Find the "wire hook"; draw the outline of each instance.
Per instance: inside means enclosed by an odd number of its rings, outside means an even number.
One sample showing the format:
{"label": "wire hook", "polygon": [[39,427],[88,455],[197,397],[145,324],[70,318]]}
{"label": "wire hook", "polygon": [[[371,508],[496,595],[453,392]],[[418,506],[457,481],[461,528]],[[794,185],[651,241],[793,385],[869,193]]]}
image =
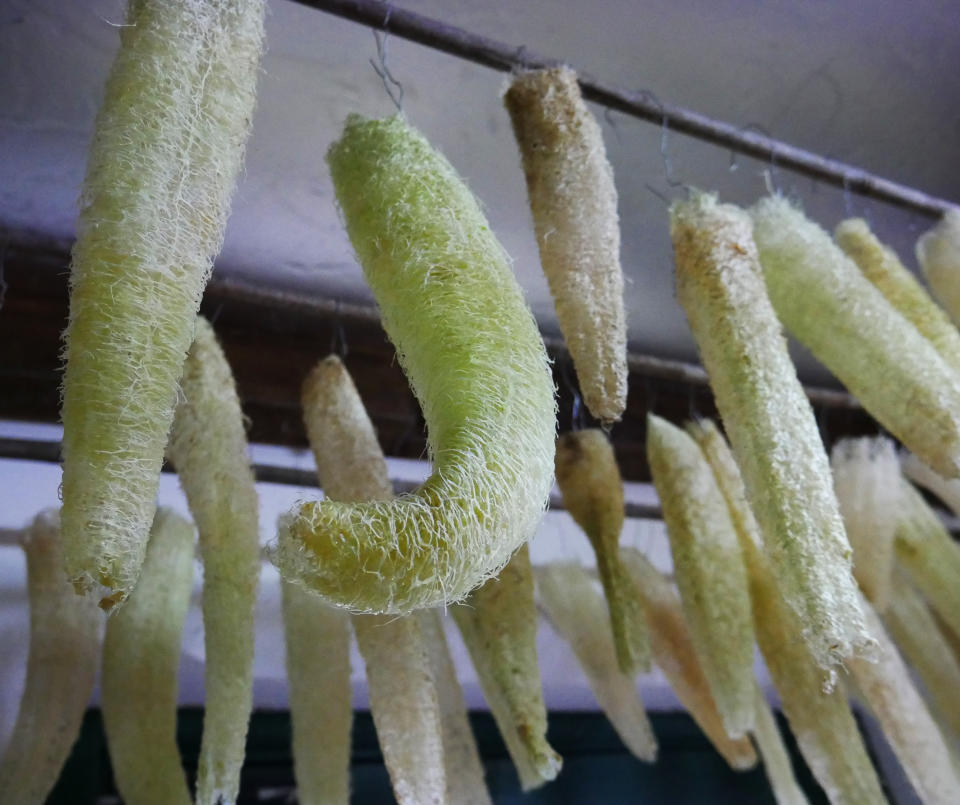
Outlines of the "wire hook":
{"label": "wire hook", "polygon": [[386,4],[386,11],[383,22],[385,30],[381,37],[381,31],[372,29],[377,51],[377,60],[370,59],[370,64],[381,80],[388,96],[399,112],[403,112],[402,105],[404,90],[403,85],[393,76],[387,63],[388,54],[387,45],[389,37],[389,21],[393,9],[392,4],[393,0],[389,0]]}

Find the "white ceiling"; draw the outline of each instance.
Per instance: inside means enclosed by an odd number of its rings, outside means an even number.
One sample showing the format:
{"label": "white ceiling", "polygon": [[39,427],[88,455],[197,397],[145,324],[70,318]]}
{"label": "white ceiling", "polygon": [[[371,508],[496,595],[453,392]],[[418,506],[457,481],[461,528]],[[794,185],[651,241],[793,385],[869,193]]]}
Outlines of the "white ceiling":
{"label": "white ceiling", "polygon": [[[657,2],[546,0],[471,2],[460,0],[403,0],[397,4],[558,59],[613,84],[655,92],[659,98],[738,124],[759,124],[776,137],[871,170],[934,194],[960,200],[960,19],[955,0],[862,3],[858,0],[680,0]],[[336,214],[323,156],[349,111],[381,116],[394,110],[368,60],[376,54],[370,30],[284,0],[269,0],[267,48],[246,172],[239,187],[218,270],[301,291],[352,300],[370,298]],[[123,19],[122,0],[0,0],[0,226],[71,237],[87,142]],[[503,75],[391,37],[388,64],[404,88],[404,112],[456,165],[485,204],[493,226],[512,256],[531,305],[546,329],[553,329],[552,307],[540,272],[515,145],[500,97]],[[660,153],[661,131],[655,126],[614,114],[602,122],[619,187],[631,344],[638,349],[668,357],[695,358],[693,345],[674,295],[665,205],[652,191],[672,195]],[[732,171],[729,152],[676,135],[665,139],[675,179],[746,204],[764,191],[761,163],[741,157]],[[800,199],[812,216],[831,228],[847,212],[870,216],[878,230],[913,266],[912,243],[928,221],[780,171],[779,185]],[[803,375],[823,377],[807,356],[800,356]]]}

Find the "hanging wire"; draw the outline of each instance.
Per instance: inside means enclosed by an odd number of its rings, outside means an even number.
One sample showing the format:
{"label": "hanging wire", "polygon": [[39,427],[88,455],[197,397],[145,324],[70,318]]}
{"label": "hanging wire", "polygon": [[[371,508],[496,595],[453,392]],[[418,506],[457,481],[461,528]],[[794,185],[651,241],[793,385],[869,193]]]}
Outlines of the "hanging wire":
{"label": "hanging wire", "polygon": [[384,19],[385,32],[382,33],[376,29],[371,29],[376,43],[377,59],[370,59],[370,64],[381,80],[388,96],[399,112],[403,112],[402,105],[404,91],[403,84],[393,76],[387,63],[388,54],[387,47],[389,36],[389,22],[392,11],[392,0],[387,1]]}
{"label": "hanging wire", "polygon": [[349,353],[349,349],[341,314],[341,303],[338,298],[335,303],[334,319],[331,330],[332,330],[329,350],[330,354],[336,354],[342,359],[346,358]]}

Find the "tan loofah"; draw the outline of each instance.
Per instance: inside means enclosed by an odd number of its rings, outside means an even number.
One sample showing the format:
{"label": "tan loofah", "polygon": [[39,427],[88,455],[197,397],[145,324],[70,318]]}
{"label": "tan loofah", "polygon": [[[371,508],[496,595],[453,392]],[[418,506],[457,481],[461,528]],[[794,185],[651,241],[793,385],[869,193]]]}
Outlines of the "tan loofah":
{"label": "tan loofah", "polygon": [[601,129],[581,97],[576,73],[567,66],[515,74],[504,96],[522,158],[541,261],[556,308],[559,325],[569,349],[586,406],[595,417],[606,423],[620,420],[627,398],[626,322],[623,295],[624,282],[620,260],[620,237],[616,188],[603,143]]}
{"label": "tan loofah", "polygon": [[523,790],[534,789],[557,777],[563,762],[547,741],[547,714],[543,698],[536,646],[538,619],[534,598],[534,583],[527,545],[523,545],[496,579],[488,580],[463,603],[452,607],[451,611],[469,652],[485,698],[516,768]]}
{"label": "tan loofah", "polygon": [[796,779],[790,758],[772,711],[761,689],[756,686],[756,712],[754,726],[751,734],[762,758],[765,772],[778,805],[808,805],[808,800]]}
{"label": "tan loofah", "polygon": [[21,805],[43,805],[56,782],[78,736],[96,676],[100,654],[100,613],[93,595],[78,597],[64,575],[59,516],[56,510],[46,510],[37,515],[22,537],[27,567],[27,592],[30,609],[30,637],[25,686],[11,736],[0,760],[0,788],[4,801]]}
{"label": "tan loofah", "polygon": [[785,327],[846,385],[871,415],[913,451],[945,476],[960,476],[960,376],[952,370],[929,341],[889,303],[822,229],[782,197],[767,197],[751,207],[754,234],[771,301]]}
{"label": "tan loofah", "polygon": [[727,733],[733,737],[742,737],[752,728],[754,712],[753,669],[753,629],[747,580],[736,532],[713,472],[697,444],[687,433],[656,416],[647,417],[647,455],[669,536],[677,583],[693,642]]}
{"label": "tan loofah", "polygon": [[918,239],[915,249],[917,259],[935,296],[956,324],[960,327],[960,209],[951,209],[946,212],[940,222]]}
{"label": "tan loofah", "polygon": [[780,589],[805,626],[803,636],[821,666],[829,669],[868,641],[851,570],[851,553],[832,486],[828,462],[810,406],[796,377],[779,324],[768,299],[747,214],[733,205],[718,204],[714,196],[696,194],[688,201],[675,204],[671,212],[671,231],[676,257],[678,298],[685,310],[710,379],[716,402],[740,469],[749,502],[763,532],[764,548],[771,558]]}
{"label": "tan loofah", "polygon": [[131,0],[125,25],[120,26],[121,47],[111,69],[90,152],[70,276],[70,319],[64,338],[63,424],[63,509],[65,566],[80,591],[103,583],[110,591],[104,607],[120,602],[131,591],[138,577],[154,512],[158,480],[184,358],[193,338],[195,316],[214,258],[221,245],[233,187],[241,168],[253,109],[262,37],[264,0]]}
{"label": "tan loofah", "polygon": [[303,504],[282,527],[275,560],[286,577],[300,581],[340,606],[371,613],[400,613],[463,599],[469,591],[497,573],[519,546],[532,536],[541,517],[552,484],[555,426],[553,384],[543,343],[504,254],[472,195],[448,162],[399,117],[375,122],[352,117],[327,158],[351,240],[382,312],[383,322],[424,411],[434,472],[417,492],[392,501],[357,504],[331,502]]}
{"label": "tan loofah", "polygon": [[125,607],[108,620],[104,644],[101,687],[103,720],[116,787],[126,805],[189,805],[191,800],[176,741],[177,679],[183,627],[193,586],[194,526],[171,510],[158,507],[150,535],[143,567],[136,587]]}
{"label": "tan loofah", "polygon": [[910,271],[904,266],[895,252],[880,242],[863,219],[856,218],[843,221],[835,228],[834,237],[837,243],[894,308],[917,328],[933,345],[947,364],[956,372],[960,372],[960,333],[943,310],[936,304]]}
{"label": "tan loofah", "polygon": [[210,324],[201,317],[197,319],[196,336],[185,361],[181,387],[183,397],[176,410],[167,453],[176,468],[198,530],[204,577],[202,598],[205,648],[205,708],[197,780],[197,805],[229,805],[237,800],[252,698],[254,645],[254,614],[260,566],[257,490],[249,461],[244,423],[233,375]]}
{"label": "tan loofah", "polygon": [[558,439],[555,463],[557,483],[562,493],[566,509],[588,536],[596,556],[601,581],[604,588],[619,666],[627,674],[650,670],[649,641],[641,604],[631,588],[631,584],[619,557],[619,542],[624,522],[623,486],[613,449],[607,437],[601,430],[589,429],[562,434]]}

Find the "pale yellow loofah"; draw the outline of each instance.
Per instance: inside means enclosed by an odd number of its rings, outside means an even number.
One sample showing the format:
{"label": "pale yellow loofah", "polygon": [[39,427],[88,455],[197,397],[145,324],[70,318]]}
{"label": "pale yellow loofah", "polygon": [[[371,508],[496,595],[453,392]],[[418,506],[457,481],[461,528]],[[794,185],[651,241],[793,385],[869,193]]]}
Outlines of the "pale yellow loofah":
{"label": "pale yellow loofah", "polygon": [[515,74],[504,96],[522,158],[541,261],[556,308],[559,325],[571,355],[585,404],[594,417],[608,423],[619,420],[626,406],[627,390],[626,321],[623,296],[624,282],[620,259],[620,237],[616,188],[598,124],[581,97],[576,73],[567,66]]}
{"label": "pale yellow loofah", "polygon": [[960,325],[960,209],[951,209],[946,212],[940,222],[918,239],[915,249],[917,259],[935,296],[956,324]]}
{"label": "pale yellow loofah", "polygon": [[371,122],[354,116],[327,156],[347,229],[380,308],[385,327],[423,409],[434,468],[430,479],[416,492],[392,501],[361,503],[306,503],[287,519],[281,531],[275,560],[285,576],[309,586],[337,605],[369,613],[399,613],[461,600],[475,587],[494,575],[535,532],[552,485],[555,427],[554,388],[543,343],[504,254],[472,195],[449,163],[400,117]]}
{"label": "pale yellow loofah", "polygon": [[96,125],[88,163],[70,277],[70,319],[64,338],[63,424],[63,510],[65,566],[80,591],[101,584],[109,588],[104,607],[120,602],[131,591],[139,574],[154,510],[163,453],[174,412],[183,361],[192,340],[196,313],[214,258],[220,248],[234,184],[243,164],[243,154],[253,110],[262,37],[264,0],[131,0]]}
{"label": "pale yellow loofah", "polygon": [[916,484],[931,492],[948,506],[955,515],[960,516],[960,479],[947,479],[937,473],[911,453],[904,453],[901,457],[901,467],[904,475]]}
{"label": "pale yellow loofah", "polygon": [[765,772],[778,805],[808,805],[808,800],[796,779],[790,758],[774,716],[761,689],[756,686],[756,711],[754,727],[751,734],[762,758]]}
{"label": "pale yellow loofah", "polygon": [[747,213],[732,205],[718,203],[713,196],[697,194],[688,201],[675,204],[671,212],[671,232],[676,256],[678,297],[685,310],[710,379],[715,398],[740,469],[749,502],[763,532],[764,548],[771,557],[779,588],[804,625],[803,636],[819,664],[828,669],[868,641],[851,570],[851,554],[831,482],[829,466],[812,411],[791,363],[781,328],[768,299]]}

